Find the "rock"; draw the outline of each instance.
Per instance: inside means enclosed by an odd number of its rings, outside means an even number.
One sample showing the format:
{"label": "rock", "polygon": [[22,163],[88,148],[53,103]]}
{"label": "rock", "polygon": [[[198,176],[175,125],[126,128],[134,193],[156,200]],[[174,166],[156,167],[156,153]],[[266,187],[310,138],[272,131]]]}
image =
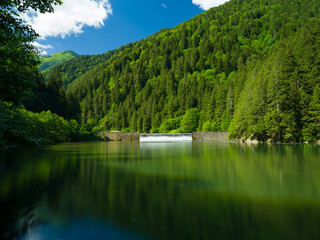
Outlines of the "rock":
{"label": "rock", "polygon": [[317,144],[320,145],[320,140],[319,141],[318,139]]}
{"label": "rock", "polygon": [[249,138],[249,139],[246,140],[246,143],[254,144],[258,144],[260,142],[258,140]]}
{"label": "rock", "polygon": [[266,143],[272,144],[271,143],[273,142],[272,139],[267,139]]}

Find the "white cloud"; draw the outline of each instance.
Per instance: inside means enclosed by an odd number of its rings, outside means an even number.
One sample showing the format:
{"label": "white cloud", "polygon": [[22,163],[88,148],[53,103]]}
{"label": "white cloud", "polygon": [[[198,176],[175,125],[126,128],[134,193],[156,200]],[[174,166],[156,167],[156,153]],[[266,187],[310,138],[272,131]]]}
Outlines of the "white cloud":
{"label": "white cloud", "polygon": [[92,27],[98,28],[104,26],[104,22],[112,12],[111,4],[110,4],[109,0],[63,0],[63,4],[55,7],[55,13],[49,13],[41,14],[38,12],[30,12],[24,15],[24,18],[28,24],[30,24],[36,32],[40,34],[42,39],[49,37],[60,37],[64,38],[69,35],[75,34],[75,35],[79,34],[83,32],[83,27],[87,26]]}
{"label": "white cloud", "polygon": [[164,4],[160,4],[165,8],[167,8],[167,5]]}
{"label": "white cloud", "polygon": [[50,49],[54,48],[50,45],[44,45],[37,42],[33,42],[32,44],[39,49],[42,55],[47,54],[47,52],[43,49]]}
{"label": "white cloud", "polygon": [[206,10],[210,9],[211,7],[215,7],[225,3],[226,2],[230,1],[228,0],[192,0],[192,3],[199,6],[201,9]]}
{"label": "white cloud", "polygon": [[50,45],[44,45],[37,42],[33,42],[33,45],[39,48],[46,49],[51,49],[54,48]]}

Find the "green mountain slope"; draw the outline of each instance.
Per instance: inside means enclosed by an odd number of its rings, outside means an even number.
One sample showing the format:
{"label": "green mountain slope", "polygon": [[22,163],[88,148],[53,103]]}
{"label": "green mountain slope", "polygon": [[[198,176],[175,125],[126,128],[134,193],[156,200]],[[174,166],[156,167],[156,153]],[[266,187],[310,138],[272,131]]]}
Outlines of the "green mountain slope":
{"label": "green mountain slope", "polygon": [[39,71],[45,71],[50,69],[68,60],[75,58],[77,58],[79,55],[73,51],[64,51],[62,52],[61,52],[49,55],[45,55],[41,57],[42,61],[39,67]]}
{"label": "green mountain slope", "polygon": [[[93,55],[82,55],[78,57],[64,62],[58,65],[61,74],[62,80],[65,86],[68,87],[68,85],[85,73],[96,67],[100,64],[107,61],[112,57],[120,53],[128,48],[132,48],[136,43],[134,42],[125,45],[117,49],[106,52],[108,53]],[[50,69],[43,73],[47,83],[49,81],[50,77],[53,73],[55,69]],[[162,29],[157,33],[153,35],[157,35],[164,31],[168,29]]]}
{"label": "green mountain slope", "polygon": [[[308,26],[311,20],[316,27],[320,22],[314,20],[319,14],[320,2],[312,0],[233,0],[221,6],[212,9],[172,29],[167,30],[131,45],[115,54],[109,59],[97,65],[74,80],[67,92],[80,102],[82,122],[92,121],[96,124],[107,129],[113,129],[144,132],[173,132],[198,130],[223,131],[231,130],[231,136],[235,138],[248,137],[263,139],[271,138],[275,141],[297,141],[305,139],[314,140],[318,138],[319,128],[317,124],[310,130],[305,130],[308,125],[316,124],[317,93],[307,80],[296,85],[294,89],[300,89],[304,83],[311,90],[300,92],[299,99],[294,92],[294,97],[290,95],[291,88],[284,87],[295,72],[296,62],[282,63],[291,59],[283,56],[276,57],[278,51],[286,53],[283,46],[290,45],[293,50],[307,45],[300,46],[297,39]],[[264,95],[259,94],[259,75],[269,79],[268,85],[261,85],[261,91],[266,89],[271,90]],[[265,118],[267,123],[262,128],[256,127],[259,122],[258,116]],[[312,100],[315,106],[306,112],[301,110]],[[258,104],[263,95],[268,104],[262,105]],[[308,61],[309,67],[317,69],[314,61]],[[320,84],[317,75],[315,75],[313,86]],[[248,114],[243,114],[244,109],[257,109]],[[295,56],[307,60],[303,56],[305,50]],[[272,61],[277,71],[267,64]],[[280,106],[280,97],[285,102]],[[255,89],[257,93],[249,93]],[[301,74],[302,79],[307,78]],[[192,130],[189,126],[195,126]]]}
{"label": "green mountain slope", "polygon": [[[56,66],[59,68],[63,82],[66,87],[74,80],[80,76],[84,73],[94,68],[101,63],[107,60],[108,59],[108,55],[104,54],[102,55],[83,55],[69,60],[59,64],[59,65]],[[51,68],[46,71],[42,72],[46,81],[47,83],[53,74],[54,72],[54,68]]]}
{"label": "green mountain slope", "polygon": [[282,141],[315,141],[320,139],[320,27],[320,18],[317,18],[299,30],[297,34],[282,42],[274,49],[269,57],[262,61],[257,61],[253,67],[245,72],[246,83],[241,93],[236,108],[231,129],[231,136],[234,138],[247,137],[251,136],[255,139],[270,139]]}

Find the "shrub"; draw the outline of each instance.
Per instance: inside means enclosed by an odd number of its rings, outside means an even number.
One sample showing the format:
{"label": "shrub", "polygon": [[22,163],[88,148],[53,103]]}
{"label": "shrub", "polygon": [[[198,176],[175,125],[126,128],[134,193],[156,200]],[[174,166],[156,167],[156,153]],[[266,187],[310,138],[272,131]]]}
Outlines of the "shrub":
{"label": "shrub", "polygon": [[197,128],[199,123],[199,119],[200,113],[198,109],[196,108],[191,108],[193,109],[188,109],[186,113],[183,117],[181,121],[181,126],[180,131],[184,133],[189,133],[195,131]]}

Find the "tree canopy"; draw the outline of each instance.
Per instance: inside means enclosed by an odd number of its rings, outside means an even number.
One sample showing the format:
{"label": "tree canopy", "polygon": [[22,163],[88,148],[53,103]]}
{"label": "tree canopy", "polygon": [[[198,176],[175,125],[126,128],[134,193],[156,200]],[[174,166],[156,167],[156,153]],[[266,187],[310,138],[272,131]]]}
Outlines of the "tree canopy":
{"label": "tree canopy", "polygon": [[[34,94],[24,101],[26,108],[33,111],[49,110],[66,118],[79,120],[83,129],[100,129],[149,132],[230,131],[230,137],[235,139],[246,138],[277,141],[315,141],[320,139],[320,110],[319,106],[320,78],[319,61],[320,57],[320,2],[312,0],[232,0],[222,5],[209,10],[171,29],[164,29],[140,41],[128,44],[118,49],[99,55],[76,57],[45,72],[46,85],[41,74],[34,78],[36,72],[34,68],[37,57],[35,50],[26,39],[34,39],[37,35],[21,21],[19,26],[29,30],[21,33],[22,39],[19,43],[27,49],[21,51],[8,43],[12,49],[0,47],[5,54],[1,56],[1,101],[18,102],[24,94],[30,87],[33,77],[36,81],[32,89]],[[11,15],[17,13],[2,7],[3,14],[11,11]],[[61,2],[50,1],[48,7]],[[17,60],[16,54],[23,54],[22,58]],[[24,64],[28,56],[31,60]],[[51,11],[49,7],[43,11]]]}
{"label": "tree canopy", "polygon": [[42,12],[53,12],[53,5],[57,4],[61,4],[62,0],[2,0],[0,3],[0,80],[0,100],[4,101],[17,103],[21,101],[24,96],[29,93],[34,79],[39,61],[39,53],[32,43],[39,36],[30,26],[25,23],[21,17],[21,13],[24,13],[28,10],[32,9]]}
{"label": "tree canopy", "polygon": [[[314,61],[308,60],[306,47],[312,45],[319,37],[315,32],[299,37],[304,45],[295,40],[304,29],[314,23],[316,29],[320,23],[314,19],[319,18],[320,2],[312,0],[231,0],[225,4],[207,11],[172,29],[165,29],[147,38],[112,52],[107,59],[92,55],[87,61],[83,58],[77,58],[58,66],[61,70],[61,76],[68,88],[67,93],[79,102],[81,107],[81,120],[83,124],[91,120],[101,128],[145,132],[181,131],[182,121],[189,109],[197,109],[199,113],[196,130],[215,131],[231,131],[231,138],[256,137],[260,139],[272,139],[276,141],[299,141],[305,139],[316,139],[315,135],[311,138],[305,136],[305,132],[314,132],[315,126],[309,131],[304,130],[306,125],[304,117],[309,114],[311,119],[316,110],[302,111],[311,97],[318,78],[316,74],[317,58],[313,56]],[[297,77],[298,72],[304,72],[307,68],[315,74],[312,82],[310,77],[299,75],[304,78],[303,85]],[[301,85],[311,89],[299,97]],[[261,69],[265,71],[262,79],[269,79],[267,84],[260,81]],[[298,56],[309,64],[296,64]],[[253,113],[245,115],[239,113],[248,109]],[[312,48],[310,52],[318,53],[317,48]],[[272,66],[267,63],[275,62]],[[265,120],[263,125],[260,118]],[[283,55],[276,55],[279,51]]]}

